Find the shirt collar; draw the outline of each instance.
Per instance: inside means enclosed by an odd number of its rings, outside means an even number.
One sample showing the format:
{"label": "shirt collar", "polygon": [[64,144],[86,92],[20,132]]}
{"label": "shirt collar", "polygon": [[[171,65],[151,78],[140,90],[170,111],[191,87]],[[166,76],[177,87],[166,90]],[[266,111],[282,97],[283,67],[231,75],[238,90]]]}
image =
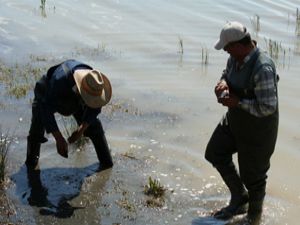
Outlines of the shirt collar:
{"label": "shirt collar", "polygon": [[246,62],[247,63],[258,50],[258,48],[256,47],[252,49],[249,54],[245,57],[243,61],[245,65]]}
{"label": "shirt collar", "polygon": [[240,66],[236,61],[236,69],[238,70],[242,69],[247,62],[252,58],[258,49],[256,46],[255,48],[253,48],[250,52],[244,59],[242,64]]}

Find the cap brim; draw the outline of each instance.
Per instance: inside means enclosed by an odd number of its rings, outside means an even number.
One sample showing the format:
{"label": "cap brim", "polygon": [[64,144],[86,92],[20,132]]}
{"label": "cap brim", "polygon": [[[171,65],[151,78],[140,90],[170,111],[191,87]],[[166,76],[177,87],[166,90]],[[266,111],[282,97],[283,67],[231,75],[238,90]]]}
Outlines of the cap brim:
{"label": "cap brim", "polygon": [[224,43],[219,39],[215,44],[215,46],[214,46],[216,50],[220,50],[224,48],[225,44],[226,43]]}

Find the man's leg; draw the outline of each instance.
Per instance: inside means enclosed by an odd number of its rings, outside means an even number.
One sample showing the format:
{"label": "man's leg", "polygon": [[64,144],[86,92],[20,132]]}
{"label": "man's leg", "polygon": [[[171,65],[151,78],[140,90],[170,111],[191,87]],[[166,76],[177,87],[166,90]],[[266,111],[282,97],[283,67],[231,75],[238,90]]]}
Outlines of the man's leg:
{"label": "man's leg", "polygon": [[89,137],[94,145],[97,156],[100,163],[100,168],[98,169],[102,170],[110,168],[113,166],[113,163],[110,151],[107,142],[102,125],[99,119],[97,122],[89,126],[85,133],[85,135]]}
{"label": "man's leg", "polygon": [[214,131],[206,149],[205,158],[217,169],[230,191],[231,195],[231,199],[229,205],[216,212],[214,215],[216,218],[223,219],[228,219],[237,214],[245,213],[247,205],[248,199],[248,195],[246,191],[238,173],[232,161],[232,154],[236,151],[234,139],[227,125],[223,124],[219,124]]}
{"label": "man's leg", "polygon": [[45,129],[43,125],[41,120],[41,116],[38,104],[37,102],[34,102],[32,108],[32,116],[31,125],[27,139],[27,154],[25,164],[26,164],[28,168],[35,169],[38,164],[38,162],[40,154],[40,149],[41,143],[43,143],[47,141],[48,140],[44,137]]}
{"label": "man's leg", "polygon": [[245,146],[241,148],[244,152],[239,153],[238,162],[239,160],[241,178],[245,184],[246,188],[248,189],[249,195],[249,200],[248,219],[250,220],[250,224],[253,225],[259,224],[261,217],[263,209],[263,204],[266,191],[267,172],[270,167],[270,158],[273,152],[273,149],[261,147],[263,148],[256,148],[252,146]]}
{"label": "man's leg", "polygon": [[28,200],[29,205],[34,206],[42,207],[47,206],[48,208],[49,204],[49,203],[47,199],[48,192],[47,190],[42,184],[40,176],[40,170],[34,170],[28,169],[27,172],[28,184],[31,189],[30,191],[30,195],[27,200]]}
{"label": "man's leg", "polygon": [[34,91],[35,96],[32,105],[32,115],[31,124],[28,137],[27,138],[27,154],[25,164],[26,164],[28,168],[33,169],[38,165],[38,162],[40,154],[40,149],[41,143],[47,142],[47,138],[44,137],[45,129],[42,120],[42,114],[40,106],[40,102],[43,98],[45,93],[46,85],[46,78],[44,75],[36,84]]}
{"label": "man's leg", "polygon": [[[101,122],[98,118],[95,123],[89,125],[87,129],[84,133],[84,135],[90,138],[94,146],[100,165],[99,169],[102,170],[113,167],[113,163],[110,151],[107,142]],[[79,126],[82,122],[82,119],[83,111],[84,110],[80,109],[75,113],[73,115],[77,123]]]}

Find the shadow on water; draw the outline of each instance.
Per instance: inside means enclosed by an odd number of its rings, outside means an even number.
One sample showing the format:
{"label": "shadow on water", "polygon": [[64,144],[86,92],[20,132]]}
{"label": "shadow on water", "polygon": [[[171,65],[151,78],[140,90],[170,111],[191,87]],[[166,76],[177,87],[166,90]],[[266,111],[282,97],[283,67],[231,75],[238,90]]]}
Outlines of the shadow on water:
{"label": "shadow on water", "polygon": [[[98,172],[98,162],[87,167],[81,168],[52,168],[41,170],[27,170],[26,166],[22,166],[18,172],[12,175],[12,179],[16,185],[16,195],[19,196],[20,200],[23,204],[28,204],[33,207],[38,207],[40,215],[48,216],[50,215],[59,218],[68,218],[72,216],[75,210],[84,209],[84,206],[73,206],[68,202],[80,194],[81,188],[86,178]],[[107,179],[103,180],[102,187],[104,187],[109,175],[104,177]]]}

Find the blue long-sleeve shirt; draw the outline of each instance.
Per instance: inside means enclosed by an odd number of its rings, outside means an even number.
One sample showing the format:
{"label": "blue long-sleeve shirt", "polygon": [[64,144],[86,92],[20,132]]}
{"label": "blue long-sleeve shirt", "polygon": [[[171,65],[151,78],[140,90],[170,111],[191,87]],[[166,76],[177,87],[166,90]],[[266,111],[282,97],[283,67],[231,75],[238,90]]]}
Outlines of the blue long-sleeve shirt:
{"label": "blue long-sleeve shirt", "polygon": [[[65,116],[68,116],[75,113],[79,110],[83,110],[81,121],[89,124],[93,123],[97,118],[98,114],[101,112],[101,108],[94,109],[87,106],[82,99],[79,93],[78,93],[73,89],[76,85],[73,76],[74,71],[73,69],[69,75],[64,72],[62,67],[60,66],[49,76],[47,80],[46,91],[45,95],[41,101],[42,119],[47,133],[51,133],[59,130],[54,114],[57,112]],[[81,69],[84,67],[78,67],[75,69]]]}

